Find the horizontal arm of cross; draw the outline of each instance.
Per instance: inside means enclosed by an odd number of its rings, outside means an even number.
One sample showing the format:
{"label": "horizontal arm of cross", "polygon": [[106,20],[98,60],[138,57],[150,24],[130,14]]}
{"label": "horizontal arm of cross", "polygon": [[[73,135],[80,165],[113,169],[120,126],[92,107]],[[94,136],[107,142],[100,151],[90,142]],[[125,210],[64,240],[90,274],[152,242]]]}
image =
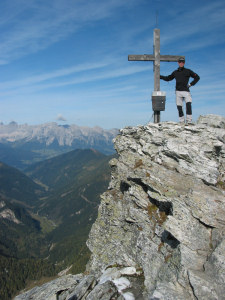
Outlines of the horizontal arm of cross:
{"label": "horizontal arm of cross", "polygon": [[[154,55],[150,55],[144,54],[146,55],[128,55],[128,60],[131,61],[153,61],[155,60],[155,56]],[[160,55],[160,61],[173,62],[177,62],[180,56],[170,55]],[[181,57],[185,58],[184,56]]]}
{"label": "horizontal arm of cross", "polygon": [[160,61],[173,62],[177,62],[180,57],[184,58],[185,60],[185,56],[179,55],[180,56],[170,55],[160,55]]}
{"label": "horizontal arm of cross", "polygon": [[128,55],[128,60],[131,61],[153,61],[155,60],[155,56],[154,55],[150,55],[144,54],[146,55]]}

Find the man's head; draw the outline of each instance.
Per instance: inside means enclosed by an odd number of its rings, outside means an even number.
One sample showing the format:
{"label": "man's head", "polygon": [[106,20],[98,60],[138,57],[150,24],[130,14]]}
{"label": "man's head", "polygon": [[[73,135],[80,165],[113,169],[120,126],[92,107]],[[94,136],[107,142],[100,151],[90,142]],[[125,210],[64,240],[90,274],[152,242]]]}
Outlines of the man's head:
{"label": "man's head", "polygon": [[183,67],[185,63],[185,59],[183,57],[179,57],[178,62],[179,67]]}

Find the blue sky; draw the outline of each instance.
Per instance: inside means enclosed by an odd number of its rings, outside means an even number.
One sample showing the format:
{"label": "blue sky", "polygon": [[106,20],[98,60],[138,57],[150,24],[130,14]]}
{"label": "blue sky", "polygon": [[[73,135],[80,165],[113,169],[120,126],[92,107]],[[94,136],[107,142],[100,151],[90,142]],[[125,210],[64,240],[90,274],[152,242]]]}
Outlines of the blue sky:
{"label": "blue sky", "polygon": [[[196,1],[172,0],[168,1],[154,0],[29,0],[0,0],[0,121],[7,123],[14,121],[19,123],[38,124],[49,122],[57,122],[61,124],[73,124],[92,127],[96,125],[106,128],[119,128],[131,125],[145,124],[152,120],[151,94],[154,86],[152,62],[128,62],[128,54],[153,54],[153,31],[156,26],[156,13],[161,34],[161,54],[186,55],[186,66],[199,74],[201,78],[197,85],[191,89],[193,100],[193,117],[195,121],[200,114],[219,114],[225,116],[225,0],[202,0]],[[166,111],[161,113],[161,120],[166,121],[179,121],[175,104],[174,81],[168,82],[161,81],[161,90],[167,92]],[[167,75],[177,68],[177,62],[161,62],[161,74]]]}

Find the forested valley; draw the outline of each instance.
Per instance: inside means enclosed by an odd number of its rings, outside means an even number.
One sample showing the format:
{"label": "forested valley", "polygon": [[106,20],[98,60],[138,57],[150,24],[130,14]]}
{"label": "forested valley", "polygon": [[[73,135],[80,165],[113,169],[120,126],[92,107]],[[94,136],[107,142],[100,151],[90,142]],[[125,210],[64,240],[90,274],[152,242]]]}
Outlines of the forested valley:
{"label": "forested valley", "polygon": [[105,155],[95,150],[75,150],[35,164],[30,166],[22,172],[4,163],[0,163],[0,299],[9,300],[20,291],[27,287],[31,288],[35,284],[46,282],[55,277],[65,269],[74,274],[83,272],[90,255],[86,242],[91,227],[96,218],[101,195],[107,188],[110,177],[109,161],[114,155]]}

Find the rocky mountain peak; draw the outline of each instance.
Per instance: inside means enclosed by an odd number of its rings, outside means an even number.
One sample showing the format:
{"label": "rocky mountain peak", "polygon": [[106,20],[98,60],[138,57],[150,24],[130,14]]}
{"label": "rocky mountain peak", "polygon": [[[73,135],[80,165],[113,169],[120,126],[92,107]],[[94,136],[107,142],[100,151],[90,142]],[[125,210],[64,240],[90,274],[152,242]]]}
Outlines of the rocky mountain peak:
{"label": "rocky mountain peak", "polygon": [[225,160],[225,119],[219,116],[209,115],[200,117],[196,125],[186,125],[170,122],[133,127],[127,127],[121,130],[114,142],[119,158],[111,160],[112,177],[108,190],[102,195],[97,219],[92,227],[87,244],[92,254],[85,274],[73,275],[68,275],[16,297],[15,299],[49,299],[54,296],[58,299],[129,299],[174,299],[223,299],[225,292],[224,284],[225,280],[225,186],[224,178]]}
{"label": "rocky mountain peak", "polygon": [[14,142],[21,141],[25,142],[36,141],[50,145],[56,141],[61,147],[66,145],[70,146],[77,140],[85,141],[88,138],[91,143],[93,144],[95,140],[99,140],[103,142],[111,142],[112,138],[116,135],[118,131],[117,129],[105,130],[99,127],[90,128],[88,127],[83,127],[75,125],[67,125],[61,126],[54,122],[37,125],[29,125],[25,124],[19,125],[15,122],[11,122],[9,125],[0,124],[0,143],[9,142]]}

